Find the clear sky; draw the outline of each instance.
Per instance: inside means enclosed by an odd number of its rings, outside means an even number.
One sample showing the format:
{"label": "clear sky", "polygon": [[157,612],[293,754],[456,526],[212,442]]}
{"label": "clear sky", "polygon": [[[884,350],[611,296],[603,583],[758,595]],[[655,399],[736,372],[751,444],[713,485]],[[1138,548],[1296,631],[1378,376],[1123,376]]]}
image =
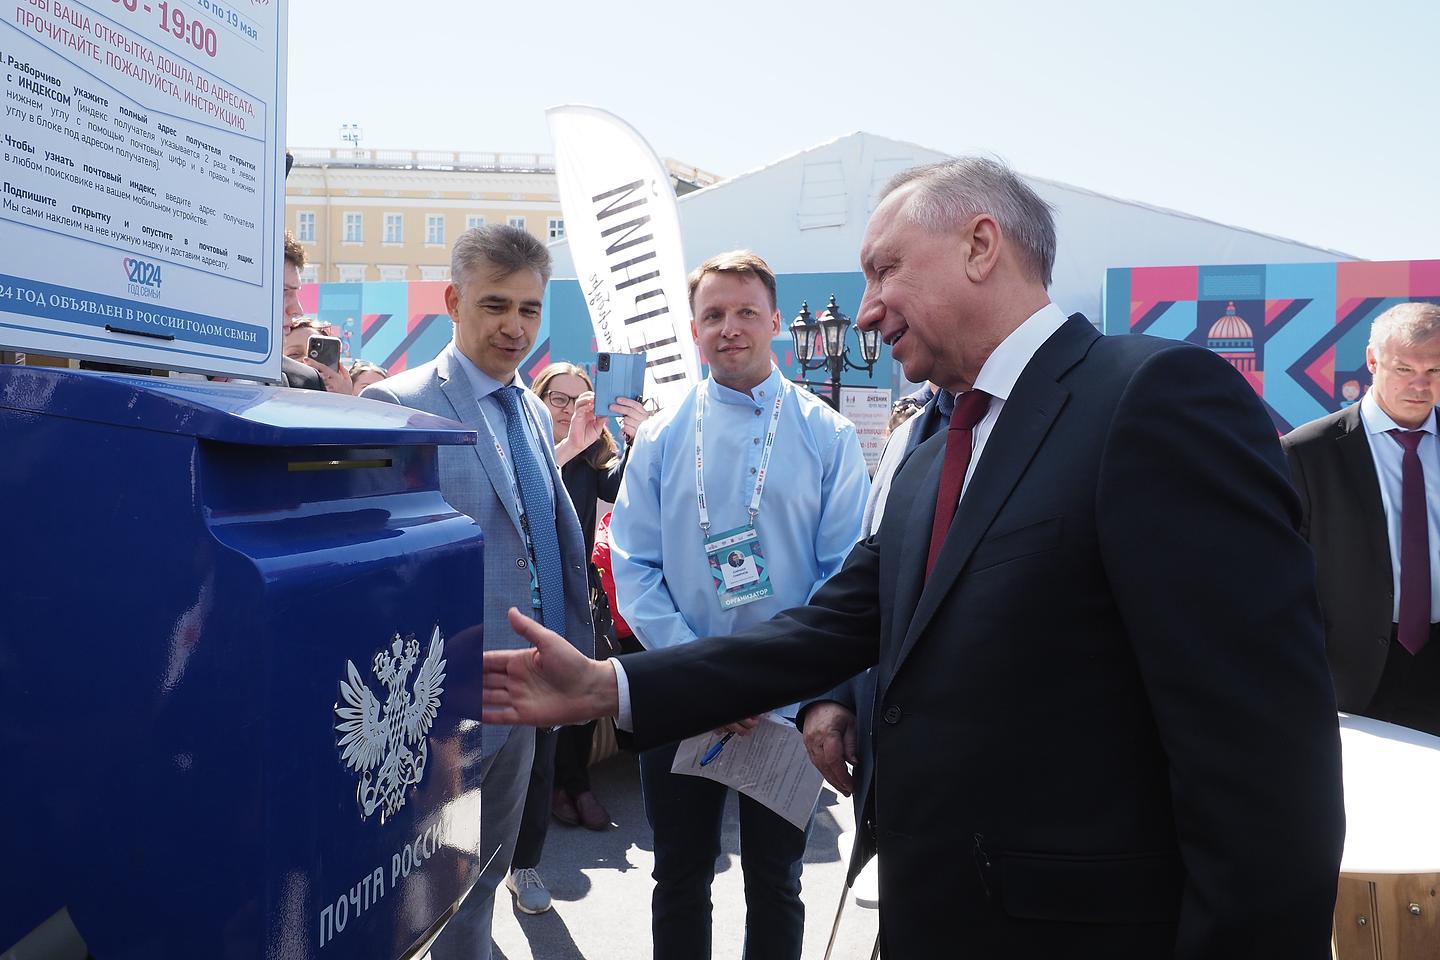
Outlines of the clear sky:
{"label": "clear sky", "polygon": [[290,4],[289,145],[337,147],[340,123],[360,123],[366,148],[551,152],[543,110],[559,103],[589,103],[630,121],[659,153],[727,177],[857,129],[945,151],[997,153],[1023,172],[1380,260],[1440,257],[1440,1],[1412,0],[1166,3],[871,0],[819,3],[530,0],[503,4],[488,0],[295,0]]}

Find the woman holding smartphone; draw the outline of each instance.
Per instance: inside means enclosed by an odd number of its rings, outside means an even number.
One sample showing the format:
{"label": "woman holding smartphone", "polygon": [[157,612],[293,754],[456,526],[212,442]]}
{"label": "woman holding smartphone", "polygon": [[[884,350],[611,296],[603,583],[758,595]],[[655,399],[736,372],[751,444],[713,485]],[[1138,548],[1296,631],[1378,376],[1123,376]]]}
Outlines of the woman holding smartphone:
{"label": "woman holding smartphone", "polygon": [[[622,398],[610,407],[610,415],[622,417],[621,430],[627,441],[626,456],[621,456],[604,418],[595,417],[593,383],[582,366],[559,361],[544,368],[533,380],[532,390],[546,403],[552,417],[554,450],[564,485],[578,516],[588,555],[593,551],[598,501],[614,502],[618,492],[629,449],[639,425],[651,415],[638,401]],[[570,825],[582,825],[591,830],[606,830],[610,825],[609,813],[591,790],[587,771],[594,729],[594,722],[549,733],[538,732],[534,766],[507,884],[524,913],[543,913],[550,908],[550,898],[536,872],[550,816]]]}

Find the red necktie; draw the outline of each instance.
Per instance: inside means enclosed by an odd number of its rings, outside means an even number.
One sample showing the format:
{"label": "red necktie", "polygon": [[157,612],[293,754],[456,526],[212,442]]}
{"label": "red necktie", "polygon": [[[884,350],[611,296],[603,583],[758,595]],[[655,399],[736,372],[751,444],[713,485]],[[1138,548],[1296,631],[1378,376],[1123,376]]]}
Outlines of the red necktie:
{"label": "red necktie", "polygon": [[1400,568],[1400,595],[1397,639],[1412,655],[1417,654],[1429,639],[1431,598],[1427,501],[1423,469],[1417,449],[1424,431],[1389,430],[1388,433],[1403,447],[1402,472]]}
{"label": "red necktie", "polygon": [[983,391],[973,390],[957,398],[947,433],[946,449],[938,491],[926,570],[926,579],[930,575],[955,515],[972,453],[974,426],[985,416],[991,396]]}

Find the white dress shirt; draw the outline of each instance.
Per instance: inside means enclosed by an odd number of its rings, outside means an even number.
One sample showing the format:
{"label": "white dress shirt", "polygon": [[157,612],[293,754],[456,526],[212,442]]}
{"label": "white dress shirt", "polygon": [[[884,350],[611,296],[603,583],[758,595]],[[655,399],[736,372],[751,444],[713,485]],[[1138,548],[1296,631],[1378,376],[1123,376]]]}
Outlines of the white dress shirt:
{"label": "white dress shirt", "polygon": [[1023,371],[1038,350],[1068,319],[1054,303],[1048,303],[1007,336],[985,362],[975,380],[974,388],[990,394],[992,398],[986,414],[974,427],[972,433],[972,452],[961,494],[962,499],[982,455],[983,450],[1004,405]]}
{"label": "white dress shirt", "polygon": [[[1400,596],[1400,562],[1403,447],[1387,431],[1401,428],[1380,406],[1371,390],[1360,400],[1361,414],[1378,480],[1385,514],[1395,600],[1393,615],[1398,623]],[[1426,434],[1421,440],[1417,449],[1425,479],[1431,571],[1430,621],[1440,622],[1440,558],[1440,546],[1440,442],[1436,435],[1436,413],[1432,410],[1427,419],[1418,429]]]}

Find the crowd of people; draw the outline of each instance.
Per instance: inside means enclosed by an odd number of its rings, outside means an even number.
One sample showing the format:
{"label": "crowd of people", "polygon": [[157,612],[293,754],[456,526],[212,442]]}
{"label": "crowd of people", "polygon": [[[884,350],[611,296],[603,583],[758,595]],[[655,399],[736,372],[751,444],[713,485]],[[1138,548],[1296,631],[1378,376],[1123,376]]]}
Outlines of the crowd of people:
{"label": "crowd of people", "polygon": [[[897,402],[884,452],[872,478],[852,424],[780,374],[770,349],[780,330],[774,271],[753,251],[709,257],[688,278],[693,333],[710,371],[680,402],[655,413],[636,397],[599,411],[586,369],[555,362],[526,385],[517,371],[537,336],[551,257],[538,239],[508,225],[469,229],[456,240],[446,301],[454,339],[434,360],[390,377],[368,364],[330,367],[306,355],[322,325],[302,316],[296,294],[304,250],[286,240],[286,351],[327,389],[424,410],[474,427],[478,445],[438,450],[441,493],[486,530],[482,878],[433,947],[434,958],[489,958],[495,891],[504,883],[525,914],[551,908],[539,867],[549,820],[604,831],[611,821],[586,772],[596,721],[608,717],[638,754],[646,815],[654,835],[653,956],[686,960],[710,956],[711,900],[726,787],[671,772],[679,739],[705,731],[746,736],[766,713],[798,726],[815,767],[854,804],[859,828],[850,881],[875,857],[884,956],[927,957],[942,942],[957,956],[1327,957],[1344,825],[1336,706],[1440,734],[1440,581],[1430,561],[1440,534],[1440,460],[1433,409],[1440,398],[1440,306],[1405,303],[1375,321],[1367,357],[1374,384],[1361,401],[1279,439],[1261,401],[1229,365],[1202,347],[1145,337],[1105,337],[1048,299],[1056,242],[1052,212],[1012,170],[992,161],[965,157],[900,173],[883,190],[859,253],[867,285],[856,324],[878,331],[919,391]],[[743,795],[739,803],[747,959],[801,956],[801,863],[809,834]]]}

